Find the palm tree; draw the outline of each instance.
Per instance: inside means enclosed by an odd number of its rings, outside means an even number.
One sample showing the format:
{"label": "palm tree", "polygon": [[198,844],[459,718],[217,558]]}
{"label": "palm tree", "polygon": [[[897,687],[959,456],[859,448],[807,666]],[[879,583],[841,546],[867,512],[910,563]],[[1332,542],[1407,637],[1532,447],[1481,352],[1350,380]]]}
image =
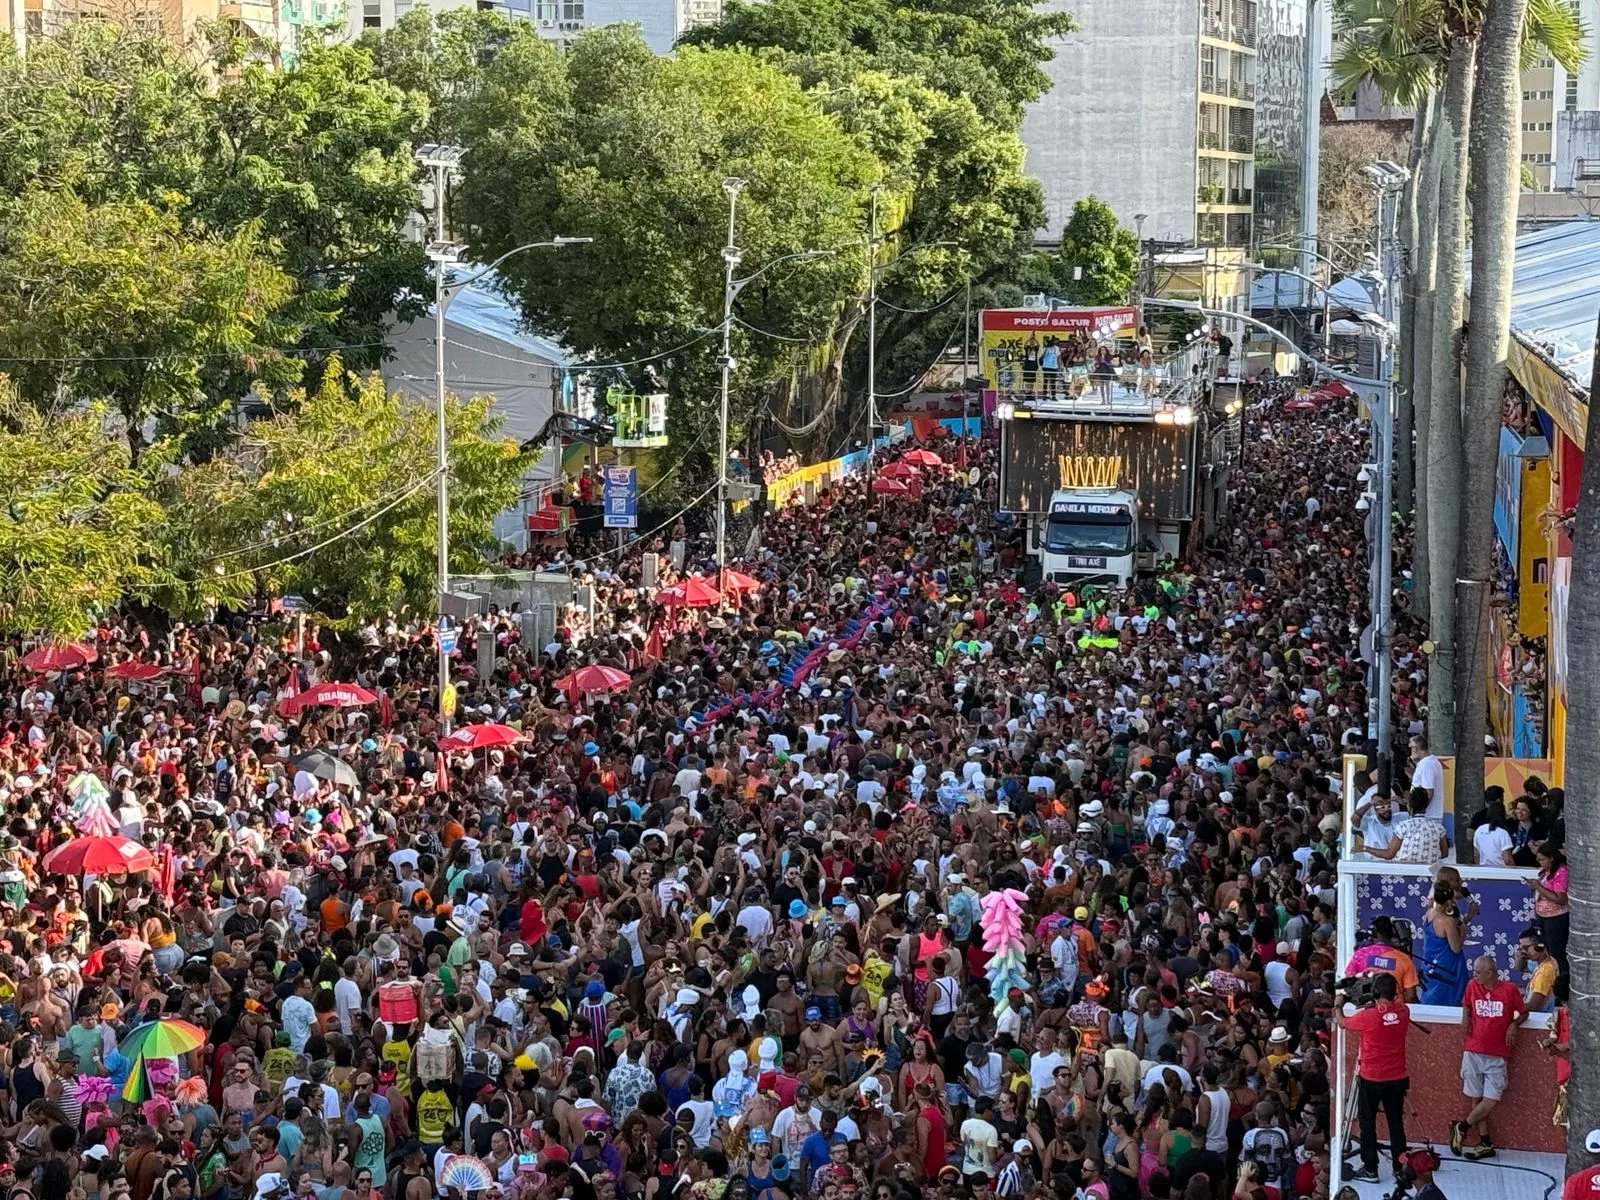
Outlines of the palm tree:
{"label": "palm tree", "polygon": [[1402,238],[1407,252],[1408,271],[1401,290],[1399,316],[1401,336],[1397,352],[1400,386],[1395,435],[1399,476],[1395,507],[1401,513],[1415,508],[1412,609],[1425,620],[1428,610],[1428,384],[1430,377],[1431,318],[1435,267],[1434,211],[1437,195],[1437,158],[1423,153],[1432,138],[1438,107],[1434,96],[1445,54],[1440,0],[1338,0],[1334,8],[1336,47],[1331,64],[1336,79],[1346,88],[1370,81],[1387,102],[1416,109],[1410,158],[1411,176],[1402,199]]}
{"label": "palm tree", "polygon": [[1461,667],[1457,673],[1455,803],[1459,846],[1471,817],[1482,807],[1490,591],[1496,563],[1493,505],[1508,344],[1518,196],[1521,186],[1521,68],[1538,53],[1553,57],[1574,74],[1583,60],[1583,32],[1574,12],[1559,0],[1487,0],[1479,47],[1476,86],[1472,103],[1470,203],[1473,217],[1472,283],[1467,330],[1463,448],[1464,482],[1455,600],[1455,642]]}
{"label": "palm tree", "polygon": [[1454,595],[1460,527],[1463,463],[1459,338],[1464,312],[1464,263],[1468,139],[1480,27],[1461,9],[1452,9],[1438,119],[1428,153],[1437,156],[1438,194],[1435,240],[1437,256],[1429,353],[1428,435],[1427,439],[1429,626],[1433,646],[1428,673],[1428,744],[1436,753],[1453,754],[1455,730],[1451,702],[1455,696]]}

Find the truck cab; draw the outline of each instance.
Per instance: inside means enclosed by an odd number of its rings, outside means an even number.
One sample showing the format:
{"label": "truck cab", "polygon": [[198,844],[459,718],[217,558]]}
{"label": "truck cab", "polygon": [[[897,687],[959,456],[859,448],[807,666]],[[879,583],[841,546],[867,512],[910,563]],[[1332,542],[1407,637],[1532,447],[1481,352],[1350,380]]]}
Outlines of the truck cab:
{"label": "truck cab", "polygon": [[1135,575],[1139,533],[1138,501],[1135,492],[1121,489],[1091,489],[1067,488],[1053,492],[1038,537],[1043,578],[1060,583],[1097,581],[1125,588]]}

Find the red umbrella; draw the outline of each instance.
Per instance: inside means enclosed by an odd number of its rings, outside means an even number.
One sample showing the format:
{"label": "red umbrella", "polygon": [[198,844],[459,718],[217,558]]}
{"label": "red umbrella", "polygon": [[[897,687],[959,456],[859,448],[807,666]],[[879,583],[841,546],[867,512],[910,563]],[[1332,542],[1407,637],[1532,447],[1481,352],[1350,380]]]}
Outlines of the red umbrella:
{"label": "red umbrella", "polygon": [[21,658],[21,665],[30,670],[43,673],[71,670],[80,667],[96,658],[98,654],[93,647],[78,642],[54,644],[37,648]]}
{"label": "red umbrella", "polygon": [[557,680],[554,685],[562,691],[589,694],[626,691],[632,684],[630,674],[616,668],[595,664],[578,669]]}
{"label": "red umbrella", "polygon": [[120,836],[86,836],[73,839],[46,854],[41,864],[46,873],[65,875],[136,873],[150,869],[154,864],[154,857],[149,850],[133,839]]}
{"label": "red umbrella", "polygon": [[106,677],[134,682],[146,682],[157,678],[167,673],[168,668],[163,665],[132,660],[128,660],[111,665],[106,671]]}
{"label": "red umbrella", "polygon": [[938,466],[943,465],[943,459],[936,453],[930,450],[918,448],[901,456],[900,461],[919,466]]}
{"label": "red umbrella", "polygon": [[758,592],[761,586],[759,581],[748,575],[733,569],[724,569],[723,574],[724,590],[730,594],[753,593]]}
{"label": "red umbrella", "polygon": [[909,483],[900,479],[880,476],[872,483],[872,490],[875,494],[886,495],[909,495],[914,491]]}
{"label": "red umbrella", "polygon": [[439,746],[446,751],[458,751],[507,746],[524,739],[525,735],[519,731],[503,724],[483,723],[463,726],[439,741]]}
{"label": "red umbrella", "polygon": [[721,601],[721,594],[710,581],[700,576],[694,576],[680,584],[657,593],[657,598],[662,604],[684,606],[692,608],[717,606]]}
{"label": "red umbrella", "polygon": [[285,713],[293,713],[312,705],[341,708],[362,707],[376,703],[376,694],[353,684],[328,681],[318,684],[281,702],[279,706]]}
{"label": "red umbrella", "polygon": [[921,477],[918,471],[914,466],[902,461],[889,463],[878,471],[879,478],[915,479]]}

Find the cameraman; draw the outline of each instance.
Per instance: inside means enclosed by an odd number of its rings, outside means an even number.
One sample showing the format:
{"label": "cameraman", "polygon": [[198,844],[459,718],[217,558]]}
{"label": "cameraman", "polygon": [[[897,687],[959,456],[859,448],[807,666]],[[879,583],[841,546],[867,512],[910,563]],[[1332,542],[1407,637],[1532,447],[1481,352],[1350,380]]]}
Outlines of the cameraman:
{"label": "cameraman", "polygon": [[1409,1003],[1416,1002],[1420,979],[1414,963],[1408,952],[1397,948],[1395,942],[1404,940],[1398,935],[1391,917],[1385,914],[1374,917],[1369,930],[1359,936],[1366,938],[1366,944],[1357,949],[1345,967],[1343,974],[1347,977],[1378,972],[1388,974],[1396,980],[1399,997]]}
{"label": "cameraman", "polygon": [[1407,1150],[1403,1124],[1403,1105],[1409,1085],[1405,1043],[1412,1024],[1407,1005],[1398,999],[1399,987],[1394,974],[1384,973],[1373,978],[1374,1002],[1346,1016],[1336,1007],[1333,1021],[1362,1035],[1357,1071],[1357,1090],[1362,1166],[1351,1178],[1361,1183],[1378,1181],[1377,1115],[1381,1106],[1386,1119],[1392,1156],[1397,1165]]}

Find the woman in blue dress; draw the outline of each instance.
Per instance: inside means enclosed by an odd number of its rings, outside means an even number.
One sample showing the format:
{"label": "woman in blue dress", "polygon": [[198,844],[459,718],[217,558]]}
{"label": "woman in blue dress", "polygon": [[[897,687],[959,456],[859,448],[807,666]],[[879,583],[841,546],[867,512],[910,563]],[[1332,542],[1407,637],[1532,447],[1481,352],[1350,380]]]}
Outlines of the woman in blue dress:
{"label": "woman in blue dress", "polygon": [[1465,917],[1460,912],[1454,887],[1444,879],[1436,881],[1424,915],[1422,958],[1418,1001],[1424,1004],[1459,1007],[1470,975],[1464,948],[1468,922],[1477,909],[1475,900]]}

